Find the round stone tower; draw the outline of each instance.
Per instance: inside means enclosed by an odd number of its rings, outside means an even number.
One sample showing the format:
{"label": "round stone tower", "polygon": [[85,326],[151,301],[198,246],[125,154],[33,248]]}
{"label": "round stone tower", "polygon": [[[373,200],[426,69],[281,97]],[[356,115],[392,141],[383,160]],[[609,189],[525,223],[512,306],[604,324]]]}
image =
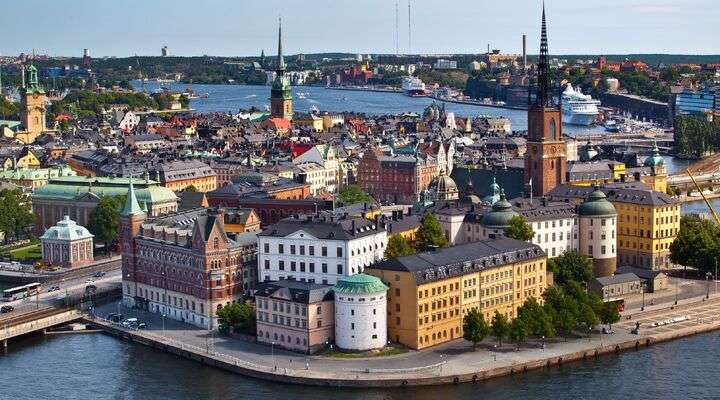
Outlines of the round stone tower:
{"label": "round stone tower", "polygon": [[593,262],[594,275],[598,277],[611,276],[616,272],[616,247],[617,215],[615,208],[607,199],[605,194],[597,188],[578,208],[580,241],[580,252],[591,258]]}
{"label": "round stone tower", "polygon": [[387,342],[387,299],[386,294],[388,287],[379,278],[361,273],[341,279],[334,287],[335,297],[335,342],[338,348],[347,350],[364,351],[384,347]]}

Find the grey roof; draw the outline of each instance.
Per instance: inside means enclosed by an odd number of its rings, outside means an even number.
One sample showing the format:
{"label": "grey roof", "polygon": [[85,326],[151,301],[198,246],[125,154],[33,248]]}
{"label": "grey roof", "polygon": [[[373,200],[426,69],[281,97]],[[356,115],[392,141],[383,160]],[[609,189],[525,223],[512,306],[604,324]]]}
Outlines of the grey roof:
{"label": "grey roof", "polygon": [[619,274],[611,276],[595,278],[595,280],[603,286],[606,286],[618,284],[638,281],[641,279],[633,273],[625,273],[623,274]]}
{"label": "grey roof", "polygon": [[385,231],[384,224],[380,223],[360,217],[343,217],[339,218],[326,214],[319,216],[305,215],[294,217],[286,218],[269,227],[259,234],[259,236],[285,237],[301,230],[319,239],[342,240],[350,240],[374,234]]}
{"label": "grey roof", "polygon": [[479,271],[505,265],[519,261],[545,257],[545,253],[539,246],[526,242],[504,237],[464,244],[422,253],[382,261],[367,268],[373,269],[409,272],[413,274],[417,283],[421,284]]}
{"label": "grey roof", "polygon": [[334,297],[332,286],[328,285],[284,279],[284,280],[259,283],[256,289],[255,296],[268,297],[290,301],[298,303],[308,304],[332,300]]}
{"label": "grey roof", "polygon": [[665,275],[663,272],[659,271],[639,268],[627,266],[617,267],[617,274],[623,274],[632,273],[636,275],[642,279],[654,279],[660,275]]}
{"label": "grey roof", "polygon": [[[647,185],[637,182],[631,183],[616,183],[603,185],[600,190],[604,192],[610,202],[617,202],[646,205],[660,206],[677,204],[677,201],[664,193],[654,191]],[[558,186],[549,192],[549,196],[555,199],[583,199],[587,198],[594,188],[587,186],[576,186],[565,184]]]}
{"label": "grey roof", "polygon": [[563,218],[572,218],[576,216],[575,205],[565,201],[551,201],[541,198],[533,198],[532,201],[528,198],[517,198],[510,201],[514,210],[531,222],[549,220]]}

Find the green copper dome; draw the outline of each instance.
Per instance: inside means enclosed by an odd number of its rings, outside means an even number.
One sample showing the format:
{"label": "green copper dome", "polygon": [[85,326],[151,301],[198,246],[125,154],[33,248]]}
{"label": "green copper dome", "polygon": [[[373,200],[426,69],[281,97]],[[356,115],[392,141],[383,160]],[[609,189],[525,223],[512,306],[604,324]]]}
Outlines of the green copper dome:
{"label": "green copper dome", "polygon": [[586,144],[586,145],[582,146],[579,152],[579,157],[581,161],[590,161],[594,158],[599,154],[597,150],[592,144],[589,140]]}
{"label": "green copper dome", "polygon": [[511,218],[519,215],[516,211],[512,210],[512,205],[507,200],[504,191],[501,191],[499,200],[493,206],[491,211],[487,213],[482,217],[481,224],[486,227],[495,228],[504,228],[508,226]]}
{"label": "green copper dome", "polygon": [[616,215],[616,210],[612,203],[608,201],[605,194],[601,190],[596,190],[591,193],[587,200],[579,206],[578,212],[580,216],[609,216]]}
{"label": "green copper dome", "polygon": [[664,165],[664,158],[660,155],[659,150],[657,143],[654,143],[653,150],[653,154],[645,159],[644,164],[644,166],[649,167],[655,167],[659,166]]}
{"label": "green copper dome", "polygon": [[379,278],[362,273],[343,278],[333,288],[336,293],[343,294],[362,294],[385,293],[389,288]]}

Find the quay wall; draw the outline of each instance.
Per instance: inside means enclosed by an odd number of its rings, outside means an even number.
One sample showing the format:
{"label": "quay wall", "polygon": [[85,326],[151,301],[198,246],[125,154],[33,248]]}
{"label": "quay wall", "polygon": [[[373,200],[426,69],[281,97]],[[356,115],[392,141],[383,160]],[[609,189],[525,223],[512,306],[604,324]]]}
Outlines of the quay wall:
{"label": "quay wall", "polygon": [[88,320],[102,327],[106,333],[125,340],[138,343],[207,365],[254,378],[275,382],[314,386],[367,388],[421,386],[467,383],[473,383],[494,378],[512,375],[545,368],[555,368],[567,363],[592,359],[607,355],[615,355],[627,351],[638,350],[651,345],[720,329],[720,321],[667,333],[644,336],[640,335],[635,339],[608,345],[603,345],[580,351],[504,366],[482,369],[470,373],[429,375],[419,369],[409,370],[403,374],[384,374],[374,370],[369,373],[339,371],[331,374],[319,371],[274,369],[268,366],[257,365],[193,346],[180,343],[172,343],[159,337],[152,337],[144,332],[128,331],[108,323]]}
{"label": "quay wall", "polygon": [[623,111],[629,112],[635,117],[639,119],[645,118],[650,119],[656,122],[662,122],[667,124],[671,123],[669,115],[669,109],[667,105],[656,102],[643,100],[639,98],[626,96],[621,94],[606,93],[598,96],[603,106],[615,107]]}

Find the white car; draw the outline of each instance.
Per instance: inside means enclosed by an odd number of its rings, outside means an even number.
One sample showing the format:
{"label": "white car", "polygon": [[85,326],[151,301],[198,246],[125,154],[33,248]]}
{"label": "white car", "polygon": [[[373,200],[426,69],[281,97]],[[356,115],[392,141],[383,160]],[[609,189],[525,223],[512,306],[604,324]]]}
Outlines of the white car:
{"label": "white car", "polygon": [[85,281],[85,284],[90,284],[96,282],[92,279],[89,279]]}

